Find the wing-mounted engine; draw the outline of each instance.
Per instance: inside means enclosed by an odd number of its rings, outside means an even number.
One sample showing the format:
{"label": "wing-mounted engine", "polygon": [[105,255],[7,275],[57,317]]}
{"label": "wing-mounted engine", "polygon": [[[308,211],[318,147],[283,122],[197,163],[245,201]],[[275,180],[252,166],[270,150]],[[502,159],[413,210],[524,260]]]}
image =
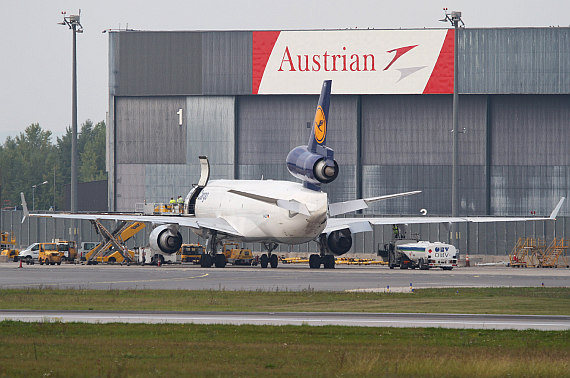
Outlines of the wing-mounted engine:
{"label": "wing-mounted engine", "polygon": [[180,249],[183,240],[181,235],[175,225],[163,225],[155,228],[151,233],[149,237],[149,242],[152,249],[156,251],[161,251],[168,254],[176,253]]}
{"label": "wing-mounted engine", "polygon": [[342,255],[348,252],[352,246],[352,238],[350,229],[343,229],[320,235],[319,242],[321,249],[325,248],[325,250],[335,255]]}

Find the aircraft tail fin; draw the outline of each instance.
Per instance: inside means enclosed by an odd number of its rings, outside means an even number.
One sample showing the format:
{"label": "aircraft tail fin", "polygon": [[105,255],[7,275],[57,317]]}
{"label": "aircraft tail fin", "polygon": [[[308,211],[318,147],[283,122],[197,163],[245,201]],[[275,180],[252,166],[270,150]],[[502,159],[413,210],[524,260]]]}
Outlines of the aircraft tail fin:
{"label": "aircraft tail fin", "polygon": [[311,136],[308,143],[308,147],[311,152],[317,153],[317,146],[326,146],[326,141],[329,109],[332,84],[332,80],[325,80],[323,83],[312,127]]}
{"label": "aircraft tail fin", "polygon": [[320,190],[320,184],[329,183],[335,180],[338,175],[339,171],[338,165],[334,159],[334,151],[330,148],[326,146],[326,141],[331,90],[332,86],[332,80],[325,80],[323,83],[312,127],[311,136],[307,145],[298,146],[289,152],[286,161],[288,170],[293,176],[302,180],[305,187],[314,190]]}

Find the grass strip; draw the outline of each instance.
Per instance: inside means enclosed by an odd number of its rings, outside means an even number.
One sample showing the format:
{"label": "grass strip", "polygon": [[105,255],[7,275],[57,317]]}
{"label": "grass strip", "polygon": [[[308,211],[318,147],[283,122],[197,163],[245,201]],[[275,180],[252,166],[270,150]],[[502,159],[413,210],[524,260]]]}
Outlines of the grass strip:
{"label": "grass strip", "polygon": [[570,288],[515,288],[421,289],[411,293],[375,293],[319,292],[312,291],[290,292],[204,290],[198,291],[174,290],[62,290],[49,288],[29,289],[12,289],[0,290],[0,309],[74,310],[128,310],[197,311],[298,311],[351,312],[387,312],[442,313],[505,314],[570,315]]}
{"label": "grass strip", "polygon": [[45,323],[25,323],[6,321],[0,323],[0,376],[20,377],[37,376],[267,376],[347,376],[463,376],[491,377],[496,376],[567,376],[570,366],[570,331],[515,331],[390,328],[285,326],[177,325]]}

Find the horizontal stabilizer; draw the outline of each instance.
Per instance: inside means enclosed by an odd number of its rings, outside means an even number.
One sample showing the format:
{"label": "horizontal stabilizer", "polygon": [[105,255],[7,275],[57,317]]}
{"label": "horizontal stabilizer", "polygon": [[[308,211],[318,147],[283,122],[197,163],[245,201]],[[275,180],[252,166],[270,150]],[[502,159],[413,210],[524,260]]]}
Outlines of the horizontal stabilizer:
{"label": "horizontal stabilizer", "polygon": [[381,200],[391,199],[415,194],[421,193],[421,191],[409,191],[411,192],[406,192],[367,198],[329,204],[329,216],[334,216],[368,208],[369,203]]}
{"label": "horizontal stabilizer", "polygon": [[310,213],[306,205],[295,200],[291,200],[277,199],[252,193],[244,192],[233,189],[228,191],[228,192],[252,199],[271,204],[289,211],[292,213],[300,213],[307,216],[310,216]]}

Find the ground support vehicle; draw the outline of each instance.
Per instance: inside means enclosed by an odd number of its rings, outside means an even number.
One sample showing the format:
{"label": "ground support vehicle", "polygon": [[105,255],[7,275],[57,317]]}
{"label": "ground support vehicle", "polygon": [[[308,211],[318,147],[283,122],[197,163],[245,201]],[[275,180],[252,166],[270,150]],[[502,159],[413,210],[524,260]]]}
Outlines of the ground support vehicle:
{"label": "ground support vehicle", "polygon": [[123,256],[123,254],[118,251],[114,250],[110,250],[109,252],[103,256],[98,256],[95,260],[95,262],[100,263],[107,263],[111,264],[118,263],[122,264],[125,263],[129,264],[132,260],[133,263],[135,260],[135,252],[131,250],[126,251],[130,255],[130,259],[128,262]]}
{"label": "ground support vehicle", "polygon": [[[138,262],[143,265],[147,264],[156,265],[161,265],[167,263],[177,263],[177,254],[173,253],[174,254],[169,254],[163,253],[159,251],[154,251],[152,248],[146,247],[140,248],[138,258]],[[209,256],[208,254],[203,256]]]}
{"label": "ground support vehicle", "polygon": [[[97,263],[99,256],[103,258],[116,252],[122,255],[123,262],[133,262],[136,260],[129,253],[125,245],[126,241],[144,228],[145,224],[142,222],[120,222],[119,226],[112,232],[108,230],[97,220],[93,220],[92,223],[98,233],[103,236],[105,240],[97,245],[84,255],[87,265]],[[114,261],[118,261],[116,257]]]}
{"label": "ground support vehicle", "polygon": [[228,242],[223,244],[223,248],[222,250],[227,262],[233,265],[246,265],[250,266],[254,264],[256,260],[253,255],[251,249],[240,248],[238,243],[234,242]]}
{"label": "ground support vehicle", "polygon": [[181,249],[181,263],[190,262],[195,264],[199,264],[204,253],[204,247],[199,244],[182,244]]}
{"label": "ground support vehicle", "polygon": [[35,262],[34,261],[38,260],[39,254],[40,243],[33,243],[19,253],[18,258],[20,259],[27,264],[32,264]]}
{"label": "ground support vehicle", "polygon": [[14,261],[18,261],[18,256],[19,252],[16,248],[16,240],[15,236],[11,233],[2,231],[0,234],[1,239],[0,242],[0,256],[7,261],[11,259]]}
{"label": "ground support vehicle", "polygon": [[439,242],[419,241],[407,241],[403,239],[392,241],[386,245],[384,251],[379,251],[379,255],[383,256],[387,255],[389,269],[396,267],[400,267],[400,269],[417,269],[426,270],[432,268],[441,268],[445,270],[450,270],[457,266],[457,249],[452,245]]}
{"label": "ground support vehicle", "polygon": [[56,241],[58,250],[62,253],[62,259],[65,261],[72,262],[76,260],[78,256],[77,246],[75,241]]}
{"label": "ground support vehicle", "polygon": [[47,265],[56,265],[54,264],[60,265],[62,261],[62,253],[58,249],[57,243],[39,243],[39,251],[38,260],[40,265],[46,264]]}

